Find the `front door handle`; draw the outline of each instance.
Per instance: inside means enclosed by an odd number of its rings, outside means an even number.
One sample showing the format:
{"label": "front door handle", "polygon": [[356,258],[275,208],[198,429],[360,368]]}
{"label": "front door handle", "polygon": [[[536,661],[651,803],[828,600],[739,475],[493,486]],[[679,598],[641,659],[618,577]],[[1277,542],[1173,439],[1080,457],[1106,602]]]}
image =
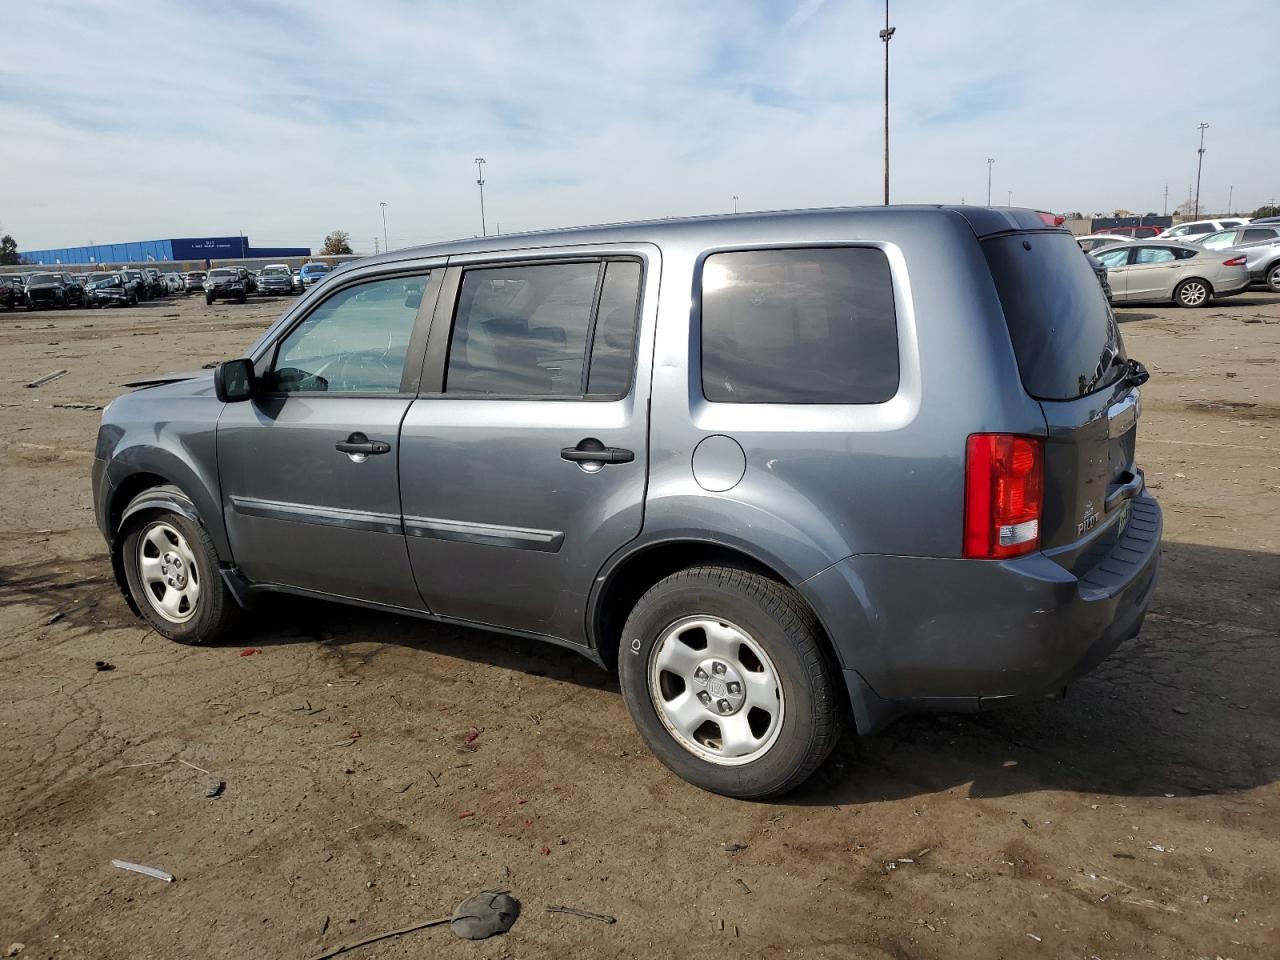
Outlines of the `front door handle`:
{"label": "front door handle", "polygon": [[354,432],[346,440],[335,444],[335,449],[350,456],[354,462],[361,462],[370,455],[387,454],[391,448],[389,443],[382,441],[372,441],[364,434],[360,432]]}
{"label": "front door handle", "polygon": [[618,464],[632,462],[635,458],[634,452],[628,449],[616,447],[608,447],[595,438],[585,438],[574,447],[562,448],[560,455],[565,461],[580,463]]}

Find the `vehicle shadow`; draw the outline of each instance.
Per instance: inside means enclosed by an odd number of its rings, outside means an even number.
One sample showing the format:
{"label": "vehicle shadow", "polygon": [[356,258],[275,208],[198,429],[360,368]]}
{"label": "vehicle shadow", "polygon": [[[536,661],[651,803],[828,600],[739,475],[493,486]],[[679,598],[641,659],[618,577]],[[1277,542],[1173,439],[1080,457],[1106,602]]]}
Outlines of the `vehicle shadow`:
{"label": "vehicle shadow", "polygon": [[[1180,796],[1236,792],[1280,780],[1280,706],[1273,693],[1280,685],[1280,557],[1273,554],[1165,542],[1160,585],[1141,636],[1125,644],[1091,674],[1073,686],[1064,701],[1025,703],[978,715],[919,715],[903,718],[872,737],[844,736],[830,759],[807,784],[780,802],[814,805],[855,804],[922,795],[967,785],[972,796],[998,796],[1045,789],[1114,796]],[[616,679],[573,651],[526,639],[280,596],[256,606],[258,627],[240,641],[255,646],[308,642],[334,644],[386,642],[598,689],[617,689]]]}
{"label": "vehicle shadow", "polygon": [[1157,314],[1139,312],[1128,309],[1118,308],[1113,308],[1113,312],[1116,319],[1117,323],[1124,323],[1136,321],[1147,320],[1156,318]]}

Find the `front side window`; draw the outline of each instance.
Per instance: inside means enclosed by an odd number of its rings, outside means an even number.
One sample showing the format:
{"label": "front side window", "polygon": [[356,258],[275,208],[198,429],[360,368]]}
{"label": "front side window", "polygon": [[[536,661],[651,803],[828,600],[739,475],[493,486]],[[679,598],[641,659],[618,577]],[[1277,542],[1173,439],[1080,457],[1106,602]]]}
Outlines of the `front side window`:
{"label": "front side window", "polygon": [[1231,230],[1225,230],[1214,233],[1208,236],[1201,242],[1201,246],[1207,249],[1216,250],[1228,247],[1236,243],[1239,231],[1233,229]]}
{"label": "front side window", "polygon": [[701,270],[701,374],[703,395],[712,402],[865,404],[885,402],[896,394],[900,379],[895,305],[889,263],[882,250],[866,247],[841,247],[726,252],[708,255]]}
{"label": "front side window", "polygon": [[631,381],[641,273],[640,263],[630,260],[597,261],[467,269],[463,274],[449,349],[445,390],[449,394],[534,398],[545,397],[585,397],[614,398],[626,395]]}
{"label": "front side window", "polygon": [[1152,264],[1171,262],[1176,259],[1174,251],[1166,248],[1158,247],[1138,247],[1136,251],[1134,261],[1135,265]]}
{"label": "front side window", "polygon": [[399,393],[407,350],[428,276],[424,275],[387,278],[347,287],[327,299],[281,340],[266,385],[267,392]]}

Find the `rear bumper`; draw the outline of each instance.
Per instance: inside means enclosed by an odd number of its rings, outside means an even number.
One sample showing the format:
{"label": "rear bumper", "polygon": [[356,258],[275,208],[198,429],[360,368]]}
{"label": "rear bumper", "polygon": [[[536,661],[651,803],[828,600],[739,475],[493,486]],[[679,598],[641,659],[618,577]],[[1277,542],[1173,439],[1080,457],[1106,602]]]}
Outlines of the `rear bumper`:
{"label": "rear bumper", "polygon": [[1247,290],[1253,281],[1247,271],[1241,268],[1241,276],[1222,280],[1214,285],[1214,296],[1219,297],[1232,295]]}
{"label": "rear bumper", "polygon": [[1158,572],[1162,516],[1158,502],[1145,492],[1132,500],[1123,532],[1116,521],[1099,530],[1073,572],[1041,553],[1003,562],[864,555],[848,558],[805,582],[803,588],[837,646],[860,732],[868,732],[900,713],[922,710],[974,711],[1004,701],[1051,696],[1104,660],[1118,645],[1138,633],[1150,602]]}

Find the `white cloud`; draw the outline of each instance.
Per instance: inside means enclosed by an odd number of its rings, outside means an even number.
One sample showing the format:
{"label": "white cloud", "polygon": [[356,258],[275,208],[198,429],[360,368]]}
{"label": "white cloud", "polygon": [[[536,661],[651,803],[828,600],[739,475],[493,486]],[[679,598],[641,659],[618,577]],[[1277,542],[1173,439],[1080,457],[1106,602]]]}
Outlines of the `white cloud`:
{"label": "white cloud", "polygon": [[[238,7],[107,1],[90,10],[71,2],[20,5],[6,14],[6,54],[0,62],[0,224],[26,248],[245,231],[256,244],[317,244],[328,229],[347,228],[364,249],[382,232],[378,202],[385,200],[393,246],[470,234],[480,229],[473,157],[485,156],[489,220],[508,230],[725,210],[736,192],[744,209],[870,203],[880,199],[883,5],[872,0],[683,4],[296,2]],[[895,0],[891,16],[893,199],[897,202],[983,202],[987,156],[995,156],[993,199],[1050,208],[1160,210],[1165,181],[1174,206],[1195,174],[1196,123],[1210,122],[1202,196],[1207,207],[1223,207],[1230,185],[1238,207],[1254,207],[1276,193],[1280,132],[1266,110],[1275,72],[1263,31],[1240,29],[1214,62],[1230,64],[1230,80],[1202,79],[1176,65],[1193,56],[1187,38],[1221,36],[1223,9],[1186,0],[1151,6]],[[1263,22],[1271,4],[1258,0],[1233,7],[1238,23]]]}

